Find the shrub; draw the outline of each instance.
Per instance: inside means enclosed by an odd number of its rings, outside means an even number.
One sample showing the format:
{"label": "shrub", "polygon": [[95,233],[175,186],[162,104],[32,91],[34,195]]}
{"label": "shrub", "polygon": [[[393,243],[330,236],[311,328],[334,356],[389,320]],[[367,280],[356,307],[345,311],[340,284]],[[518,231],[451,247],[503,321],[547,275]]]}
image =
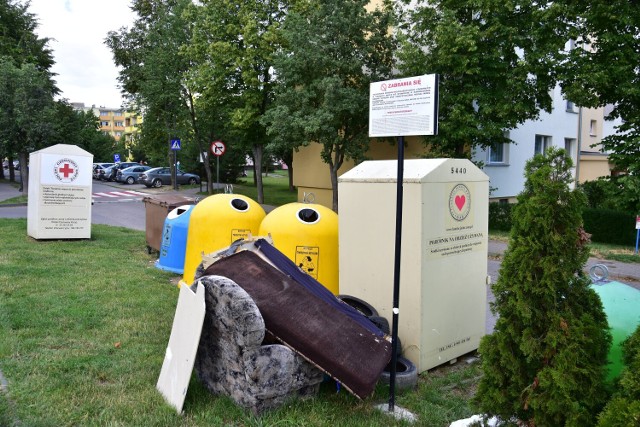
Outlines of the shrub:
{"label": "shrub", "polygon": [[635,220],[635,216],[630,214],[614,210],[598,209],[585,209],[582,216],[585,230],[592,235],[591,240],[595,242],[623,245],[633,245],[636,239]]}
{"label": "shrub", "polygon": [[505,203],[489,203],[489,230],[510,231],[512,226],[511,213],[513,204]]}
{"label": "shrub", "polygon": [[640,325],[636,330],[623,344],[623,359],[625,366],[618,384],[618,389],[612,398],[598,418],[598,426],[635,426],[640,425]]}
{"label": "shrub", "polygon": [[513,209],[510,244],[504,256],[498,280],[493,287],[495,301],[490,307],[498,317],[493,334],[483,337],[480,346],[483,374],[475,399],[481,411],[504,420],[519,420],[525,425],[552,426],[575,425],[584,426],[593,425],[607,398],[606,386],[607,356],[611,341],[606,317],[599,297],[589,286],[589,279],[578,275],[588,258],[587,239],[581,227],[581,211],[586,201],[583,192],[568,190],[571,179],[571,162],[563,150],[551,149],[543,156],[537,155],[525,167],[525,187]]}

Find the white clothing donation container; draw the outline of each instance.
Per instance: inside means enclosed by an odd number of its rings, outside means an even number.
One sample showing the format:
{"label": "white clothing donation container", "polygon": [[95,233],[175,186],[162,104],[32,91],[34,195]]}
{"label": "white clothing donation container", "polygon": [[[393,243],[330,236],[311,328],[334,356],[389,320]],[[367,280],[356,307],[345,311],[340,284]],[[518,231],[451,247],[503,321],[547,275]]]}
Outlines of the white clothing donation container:
{"label": "white clothing donation container", "polygon": [[[488,233],[489,178],[467,159],[417,159],[404,161],[403,186],[403,210],[398,331],[402,348],[402,355],[412,361],[421,372],[445,363],[478,348],[481,337],[485,334]],[[397,160],[364,162],[342,175],[339,180],[339,292],[363,299],[376,308],[380,315],[392,322],[397,192]]]}
{"label": "white clothing donation container", "polygon": [[92,171],[93,155],[77,146],[64,144],[59,144],[31,153],[29,159],[29,175],[27,221],[27,234],[36,239],[87,239],[91,237],[92,179]]}

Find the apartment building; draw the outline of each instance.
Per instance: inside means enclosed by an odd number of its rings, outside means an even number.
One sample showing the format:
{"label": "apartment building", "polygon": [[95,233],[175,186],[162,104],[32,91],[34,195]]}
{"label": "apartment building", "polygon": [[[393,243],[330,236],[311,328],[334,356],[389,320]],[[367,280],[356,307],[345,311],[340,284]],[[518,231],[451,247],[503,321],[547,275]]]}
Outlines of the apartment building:
{"label": "apartment building", "polygon": [[606,120],[607,108],[590,109],[577,107],[563,97],[559,85],[552,93],[553,107],[551,112],[542,112],[538,120],[527,121],[517,128],[509,132],[508,137],[514,142],[484,149],[476,149],[472,155],[472,160],[484,164],[483,170],[489,176],[491,191],[490,197],[492,201],[512,202],[525,186],[524,169],[526,162],[536,154],[544,153],[550,147],[564,148],[573,161],[573,176],[576,184],[611,175],[613,167],[609,162],[607,153],[602,151],[601,142],[604,137],[614,132],[616,123]]}
{"label": "apartment building", "polygon": [[100,131],[104,133],[113,136],[118,142],[122,138],[125,132],[125,112],[120,108],[110,108],[102,106],[98,108],[93,107],[94,114],[99,117]]}

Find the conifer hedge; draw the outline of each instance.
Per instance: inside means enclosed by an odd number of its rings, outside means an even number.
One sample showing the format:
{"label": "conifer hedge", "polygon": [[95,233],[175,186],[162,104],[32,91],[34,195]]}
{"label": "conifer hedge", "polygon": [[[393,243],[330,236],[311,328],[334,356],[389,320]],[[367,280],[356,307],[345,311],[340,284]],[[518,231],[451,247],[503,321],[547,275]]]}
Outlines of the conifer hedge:
{"label": "conifer hedge", "polygon": [[[585,208],[582,212],[582,217],[585,231],[591,234],[591,240],[595,242],[631,246],[635,245],[636,235],[635,223],[636,219],[635,215],[629,213],[608,209]],[[501,203],[489,203],[489,230],[510,231],[512,224],[512,214],[515,204]]]}
{"label": "conifer hedge", "polygon": [[581,211],[586,201],[583,192],[568,190],[571,179],[571,162],[563,150],[553,149],[528,161],[525,170],[525,187],[513,209],[510,243],[501,265],[498,281],[492,286],[495,300],[490,309],[499,316],[493,333],[481,339],[480,349],[483,372],[475,399],[481,411],[489,416],[496,416],[505,422],[515,422],[530,426],[587,426],[595,424],[597,417],[607,400],[606,381],[607,356],[611,341],[606,316],[599,298],[589,287],[590,280],[577,274],[588,260],[587,238],[582,228]]}

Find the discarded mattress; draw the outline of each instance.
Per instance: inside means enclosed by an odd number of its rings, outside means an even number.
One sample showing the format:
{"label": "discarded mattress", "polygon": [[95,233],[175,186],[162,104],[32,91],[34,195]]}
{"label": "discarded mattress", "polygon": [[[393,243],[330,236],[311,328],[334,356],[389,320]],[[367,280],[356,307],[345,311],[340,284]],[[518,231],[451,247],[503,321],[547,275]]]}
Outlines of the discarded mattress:
{"label": "discarded mattress", "polygon": [[204,274],[227,277],[244,289],[255,302],[264,320],[266,329],[278,339],[342,384],[348,390],[359,398],[365,398],[372,394],[379,377],[391,358],[391,343],[363,326],[341,311],[268,263],[255,253],[248,251],[242,251],[219,260],[205,270]]}

